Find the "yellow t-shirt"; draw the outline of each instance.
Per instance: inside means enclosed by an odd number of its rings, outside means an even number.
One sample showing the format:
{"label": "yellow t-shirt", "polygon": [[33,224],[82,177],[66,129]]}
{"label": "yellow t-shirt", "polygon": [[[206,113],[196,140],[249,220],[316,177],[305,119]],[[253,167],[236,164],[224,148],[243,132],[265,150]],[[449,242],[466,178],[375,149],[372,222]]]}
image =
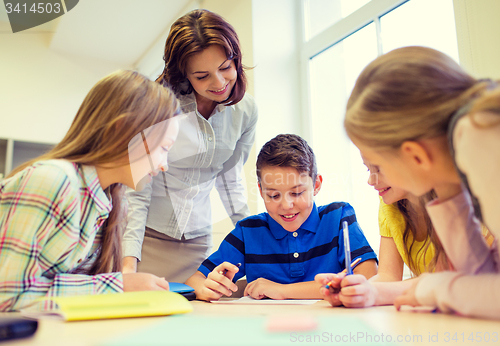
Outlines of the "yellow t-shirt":
{"label": "yellow t-shirt", "polygon": [[[389,205],[385,204],[380,197],[379,218],[379,227],[381,236],[393,238],[398,251],[407,267],[408,265],[408,258],[405,253],[404,247],[403,236],[406,224],[403,216],[396,206],[391,204]],[[416,241],[413,245],[410,255],[414,258],[414,263],[416,263],[421,273],[427,272],[426,267],[433,259],[435,251],[434,245],[431,243],[425,254],[425,258],[423,255],[423,249],[419,254],[419,250],[424,246],[424,241]],[[407,240],[407,247],[409,247],[413,239],[412,233],[410,234]]]}

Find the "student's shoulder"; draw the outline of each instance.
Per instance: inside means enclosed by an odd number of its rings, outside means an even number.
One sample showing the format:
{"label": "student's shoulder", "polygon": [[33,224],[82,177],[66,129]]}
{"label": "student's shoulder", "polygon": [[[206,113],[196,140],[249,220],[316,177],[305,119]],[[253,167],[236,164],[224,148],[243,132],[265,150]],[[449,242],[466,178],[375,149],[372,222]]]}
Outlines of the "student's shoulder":
{"label": "student's shoulder", "polygon": [[51,180],[58,179],[56,180],[66,179],[70,181],[77,182],[78,180],[78,169],[76,164],[67,160],[57,159],[52,160],[40,161],[33,164],[33,170],[39,175]]}
{"label": "student's shoulder", "polygon": [[20,171],[13,176],[3,181],[2,188],[3,193],[13,192],[22,196],[28,194],[34,198],[37,196],[40,198],[48,198],[54,201],[62,199],[65,196],[72,196],[78,194],[78,181],[76,167],[70,162],[63,160],[46,160],[44,161],[38,161]]}
{"label": "student's shoulder", "polygon": [[401,215],[401,213],[398,208],[395,204],[386,204],[382,201],[384,200],[380,200],[380,204],[379,209],[382,214],[386,217],[393,218]]}
{"label": "student's shoulder", "polygon": [[396,228],[398,229],[402,227],[404,229],[405,222],[403,216],[401,212],[395,204],[385,204],[382,199],[380,199],[379,214],[378,216],[379,220],[379,225],[385,225],[391,229]]}
{"label": "student's shoulder", "polygon": [[338,202],[333,202],[326,205],[319,206],[317,209],[318,209],[318,213],[321,219],[326,216],[342,215],[342,213],[349,212],[353,214],[354,214],[354,210],[350,204],[346,202],[340,201],[336,201]]}
{"label": "student's shoulder", "polygon": [[31,182],[35,182],[39,184],[49,184],[68,180],[73,181],[77,181],[77,169],[73,163],[65,160],[46,160],[42,161],[38,161],[25,168],[11,178],[15,180],[26,180]]}
{"label": "student's shoulder", "polygon": [[255,215],[249,216],[237,222],[237,226],[243,229],[247,229],[248,228],[252,229],[264,227],[264,228],[269,229],[268,217],[268,213],[261,213]]}

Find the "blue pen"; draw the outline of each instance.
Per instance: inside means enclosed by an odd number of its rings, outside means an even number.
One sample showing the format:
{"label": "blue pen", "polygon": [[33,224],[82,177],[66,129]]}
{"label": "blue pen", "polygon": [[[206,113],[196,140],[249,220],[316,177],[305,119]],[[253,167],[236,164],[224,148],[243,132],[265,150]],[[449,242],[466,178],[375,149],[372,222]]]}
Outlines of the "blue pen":
{"label": "blue pen", "polygon": [[[351,275],[353,274],[352,267],[359,263],[361,260],[361,258],[357,258],[354,262],[355,263],[351,263],[351,257],[350,246],[348,226],[348,222],[344,221],[342,225],[343,225],[344,246],[345,256],[345,267],[347,267],[343,270],[347,272],[346,276],[347,275]],[[332,281],[330,281],[325,287],[325,288],[330,290],[330,288],[332,288],[332,292],[335,293],[341,292],[339,288],[334,288],[330,285],[332,285]]]}
{"label": "blue pen", "polygon": [[345,265],[347,272],[346,276],[347,275],[351,275],[353,274],[351,266],[351,257],[350,244],[349,237],[348,222],[344,220],[343,225],[344,246],[345,256]]}

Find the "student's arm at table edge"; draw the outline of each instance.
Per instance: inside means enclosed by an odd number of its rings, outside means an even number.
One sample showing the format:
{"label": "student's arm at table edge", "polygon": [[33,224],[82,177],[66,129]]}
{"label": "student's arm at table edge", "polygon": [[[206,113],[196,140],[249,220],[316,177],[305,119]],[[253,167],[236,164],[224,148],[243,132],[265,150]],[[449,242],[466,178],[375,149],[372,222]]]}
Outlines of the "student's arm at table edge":
{"label": "student's arm at table edge", "polygon": [[362,275],[368,279],[369,279],[377,274],[377,263],[375,259],[371,258],[370,258],[357,265],[353,270],[353,274],[358,274]]}
{"label": "student's arm at table edge", "polygon": [[393,238],[381,236],[379,255],[379,262],[378,273],[367,281],[373,286],[376,291],[375,306],[382,305],[390,305],[394,303],[394,299],[411,286],[411,280],[402,281],[404,266],[404,262],[400,255]]}
{"label": "student's arm at table edge", "polygon": [[[282,284],[276,283],[270,280],[266,280],[267,284],[273,284],[277,285],[283,299],[324,299],[320,291],[321,285],[315,281],[310,281],[288,284]],[[371,276],[376,273],[376,261],[373,259],[369,259],[360,264],[354,269],[354,273],[358,274]],[[249,285],[257,285],[259,280],[255,280],[247,285],[245,292],[247,292]],[[265,289],[263,293],[265,294]]]}
{"label": "student's arm at table edge", "polygon": [[[185,284],[195,289],[196,298],[199,300],[211,301],[220,299],[222,295],[231,296],[232,292],[236,292],[238,288],[231,280],[239,269],[229,262],[224,262],[215,268],[207,277],[199,270],[186,280]],[[218,272],[227,270],[226,274],[221,274]]]}

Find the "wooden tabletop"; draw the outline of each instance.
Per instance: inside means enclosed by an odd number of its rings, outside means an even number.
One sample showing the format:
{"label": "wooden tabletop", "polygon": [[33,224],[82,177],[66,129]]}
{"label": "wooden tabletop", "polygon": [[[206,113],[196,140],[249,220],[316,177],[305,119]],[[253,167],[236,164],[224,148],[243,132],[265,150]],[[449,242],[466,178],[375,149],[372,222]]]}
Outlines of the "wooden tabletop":
{"label": "wooden tabletop", "polygon": [[[213,331],[213,335],[223,335],[233,331],[242,336],[240,342],[221,337],[218,345],[231,345],[246,344],[253,334],[264,333],[264,323],[260,324],[252,331],[246,324],[249,318],[266,320],[273,319],[289,319],[309,317],[328,324],[324,325],[320,337],[314,340],[304,332],[287,331],[286,338],[282,338],[282,344],[299,345],[321,344],[326,345],[340,344],[367,345],[489,345],[500,344],[500,321],[467,318],[439,313],[397,312],[393,306],[376,307],[363,309],[332,308],[324,300],[311,305],[254,305],[214,304],[198,301],[192,301],[194,312],[182,316],[184,322],[196,321],[197,325],[192,326],[191,340],[199,339],[199,345],[209,344],[211,332],[203,332],[204,335],[195,336],[201,322],[204,326],[219,321],[225,324]],[[179,317],[168,316],[75,322],[64,322],[56,320],[41,320],[37,331],[33,337],[0,343],[4,345],[45,345],[49,346],[68,345],[107,345],[110,340],[116,339],[132,343],[133,336],[143,331],[149,336],[148,329],[155,326],[168,325],[172,321],[179,321]],[[150,345],[153,340],[155,345],[173,345],[169,342],[177,330],[170,330],[159,337],[136,344]],[[335,326],[342,321],[349,321],[352,331],[340,330]],[[370,327],[370,334],[360,326]],[[314,329],[308,333],[315,334]],[[187,332],[179,330],[179,334]]]}

